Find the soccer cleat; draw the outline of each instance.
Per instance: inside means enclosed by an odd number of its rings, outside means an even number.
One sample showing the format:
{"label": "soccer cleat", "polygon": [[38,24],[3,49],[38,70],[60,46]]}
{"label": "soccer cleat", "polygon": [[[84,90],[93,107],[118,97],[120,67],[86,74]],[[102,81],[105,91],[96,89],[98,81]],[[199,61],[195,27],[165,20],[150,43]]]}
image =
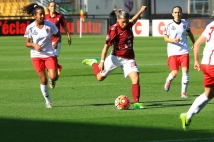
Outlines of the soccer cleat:
{"label": "soccer cleat", "polygon": [[93,58],[95,59],[86,59],[82,61],[82,65],[83,64],[91,66],[95,63],[98,63],[98,58]]}
{"label": "soccer cleat", "polygon": [[185,92],[181,95],[181,98],[188,98],[188,97]]}
{"label": "soccer cleat", "polygon": [[55,87],[56,82],[51,80],[50,78],[49,80],[49,87],[52,89],[56,88]]}
{"label": "soccer cleat", "polygon": [[164,86],[165,91],[168,92],[170,88],[170,81],[169,83],[166,79],[166,82]]}
{"label": "soccer cleat", "polygon": [[143,103],[134,103],[134,108],[135,110],[140,109],[141,110],[146,108],[141,104]]}
{"label": "soccer cleat", "polygon": [[184,113],[182,113],[181,112],[180,117],[182,123],[182,127],[184,130],[185,132],[187,130],[190,125],[191,120],[187,120],[187,116],[186,115],[188,114]]}
{"label": "soccer cleat", "polygon": [[60,76],[62,68],[62,65],[59,65],[58,68],[58,76]]}
{"label": "soccer cleat", "polygon": [[52,103],[46,103],[45,106],[46,104],[46,108],[52,108]]}

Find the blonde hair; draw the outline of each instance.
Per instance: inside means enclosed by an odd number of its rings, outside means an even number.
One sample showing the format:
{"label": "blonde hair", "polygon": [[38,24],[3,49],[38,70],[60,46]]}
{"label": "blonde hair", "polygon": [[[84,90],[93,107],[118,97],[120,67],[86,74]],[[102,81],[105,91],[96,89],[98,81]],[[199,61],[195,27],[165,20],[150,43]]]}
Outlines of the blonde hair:
{"label": "blonde hair", "polygon": [[120,9],[118,11],[117,9],[116,16],[117,14],[117,19],[129,19],[129,13],[127,11]]}

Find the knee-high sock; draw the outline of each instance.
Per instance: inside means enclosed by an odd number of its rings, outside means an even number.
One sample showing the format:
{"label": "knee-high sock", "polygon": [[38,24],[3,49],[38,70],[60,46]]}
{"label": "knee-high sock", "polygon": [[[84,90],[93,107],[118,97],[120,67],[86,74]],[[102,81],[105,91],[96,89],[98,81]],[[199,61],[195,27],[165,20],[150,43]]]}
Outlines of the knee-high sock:
{"label": "knee-high sock", "polygon": [[197,97],[189,109],[187,113],[187,119],[190,120],[193,116],[194,114],[199,113],[202,109],[208,102],[210,99],[207,98],[205,94],[201,94],[201,95]]}
{"label": "knee-high sock", "polygon": [[94,74],[96,77],[97,75],[100,71],[98,67],[98,65],[99,64],[95,63],[92,65]]}
{"label": "knee-high sock", "polygon": [[44,85],[40,84],[40,88],[43,95],[45,99],[46,103],[51,103],[51,100],[48,88],[48,85]]}
{"label": "knee-high sock", "polygon": [[132,84],[132,95],[134,103],[139,102],[140,94],[140,85],[138,84]]}
{"label": "knee-high sock", "polygon": [[187,92],[187,89],[189,81],[189,77],[188,73],[182,73],[182,80],[181,84],[182,82],[181,93],[182,94]]}
{"label": "knee-high sock", "polygon": [[170,72],[166,80],[168,82],[170,82],[174,79],[172,75],[171,74]]}

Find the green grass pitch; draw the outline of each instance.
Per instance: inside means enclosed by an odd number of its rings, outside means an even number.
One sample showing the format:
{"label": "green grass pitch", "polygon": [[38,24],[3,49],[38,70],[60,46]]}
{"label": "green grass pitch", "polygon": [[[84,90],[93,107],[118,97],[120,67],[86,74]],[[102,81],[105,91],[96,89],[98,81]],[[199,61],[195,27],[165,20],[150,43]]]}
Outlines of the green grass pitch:
{"label": "green grass pitch", "polygon": [[55,89],[50,90],[53,105],[53,109],[46,109],[44,105],[45,101],[40,91],[39,80],[35,71],[31,63],[29,49],[25,47],[25,40],[23,36],[5,37],[1,37],[0,44],[0,138],[0,142],[103,142],[161,142],[182,141],[193,142],[214,141],[214,105],[212,101],[198,114],[193,118],[189,131],[184,132],[181,127],[181,123],[179,119],[179,114],[187,111],[195,98],[203,92],[203,79],[202,72],[193,71],[193,51],[191,51],[190,68],[190,81],[188,91],[189,99],[184,99],[180,98],[181,82],[181,69],[177,78],[173,81],[169,92],[167,93],[162,89],[169,71],[167,64],[166,44],[162,37],[136,37],[134,41],[134,46],[137,63],[141,72],[140,74],[141,96],[140,101],[145,105],[146,109],[142,110],[132,110],[133,102],[129,110],[121,111],[116,109],[114,105],[115,98],[120,95],[127,95],[132,102],[131,91],[131,80],[125,79],[120,68],[114,71],[102,82],[98,82],[94,76],[91,67],[81,64],[83,59],[88,58],[100,57],[101,51],[105,41],[105,36],[93,36],[85,35],[81,38],[77,35],[72,35],[72,45],[68,45],[65,34],[63,37],[62,48],[59,59],[59,63],[63,65],[62,72]]}

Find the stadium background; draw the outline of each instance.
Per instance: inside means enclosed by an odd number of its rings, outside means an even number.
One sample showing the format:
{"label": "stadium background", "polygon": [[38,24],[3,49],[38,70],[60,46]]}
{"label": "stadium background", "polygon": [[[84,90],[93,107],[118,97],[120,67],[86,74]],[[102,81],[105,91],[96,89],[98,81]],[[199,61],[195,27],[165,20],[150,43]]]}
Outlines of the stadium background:
{"label": "stadium background", "polygon": [[[176,5],[182,6],[183,12],[183,19],[187,20],[190,23],[191,29],[194,35],[200,35],[200,34],[208,23],[213,20],[213,8],[214,0],[152,0],[54,0],[57,4],[57,11],[63,14],[67,21],[69,32],[72,34],[79,34],[80,30],[80,20],[79,15],[81,9],[84,11],[85,21],[82,25],[83,25],[82,33],[90,35],[105,35],[107,30],[109,26],[109,14],[112,10],[114,8],[127,10],[130,13],[131,17],[140,9],[141,5],[146,5],[148,8],[146,12],[142,14],[140,18],[142,21],[136,24],[139,27],[135,27],[135,35],[142,36],[162,36],[162,30],[165,25],[166,21],[172,18],[171,13],[171,9]],[[0,36],[19,35],[23,35],[25,31],[26,26],[33,21],[34,18],[30,15],[22,14],[20,8],[30,3],[35,2],[44,7],[47,13],[47,8],[48,0],[0,0]],[[62,28],[62,32],[64,32]]]}

